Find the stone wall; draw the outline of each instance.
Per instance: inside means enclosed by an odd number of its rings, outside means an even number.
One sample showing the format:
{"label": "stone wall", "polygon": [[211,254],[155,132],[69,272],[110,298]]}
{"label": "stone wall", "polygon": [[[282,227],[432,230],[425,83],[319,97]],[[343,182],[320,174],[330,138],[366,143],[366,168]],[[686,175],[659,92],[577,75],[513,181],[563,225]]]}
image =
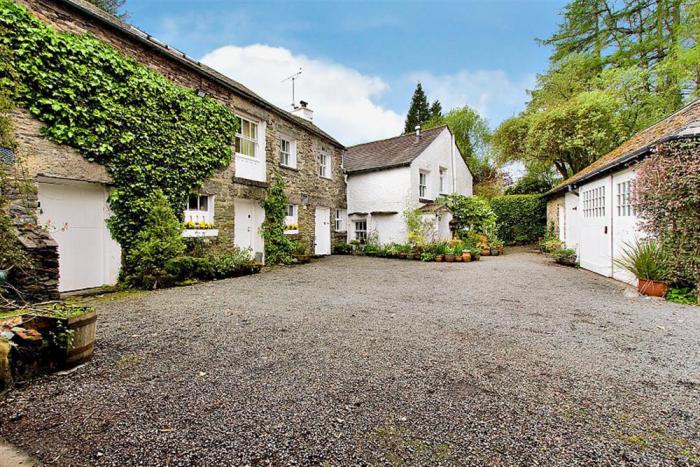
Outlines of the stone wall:
{"label": "stone wall", "polygon": [[546,231],[549,232],[550,225],[554,225],[554,231],[558,238],[562,238],[561,234],[559,231],[559,219],[558,212],[559,206],[565,207],[565,195],[561,194],[554,197],[549,198],[547,202],[547,208],[546,212],[547,220]]}
{"label": "stone wall", "polygon": [[7,186],[0,187],[2,194],[8,201],[7,213],[10,217],[17,231],[18,239],[33,262],[33,267],[27,270],[17,269],[11,271],[11,282],[21,295],[19,299],[23,301],[38,302],[58,299],[59,260],[58,246],[48,233],[37,224],[36,213],[38,202],[36,188],[31,179],[27,178],[24,170],[20,170],[20,165],[9,166],[8,181]]}
{"label": "stone wall", "polygon": [[[164,75],[176,84],[193,89],[200,89],[222,104],[266,123],[267,181],[277,173],[286,181],[290,203],[301,204],[302,194],[307,194],[310,202],[299,210],[300,236],[310,239],[314,237],[314,213],[316,205],[330,207],[333,218],[335,208],[345,208],[345,183],[341,168],[343,148],[299,120],[255,98],[253,93],[239,85],[227,84],[226,78],[196,63],[172,55],[172,50],[152,44],[146,44],[115,27],[99,20],[66,3],[55,0],[17,0],[30,9],[37,17],[58,30],[79,33],[87,32]],[[36,149],[36,158],[28,164],[34,174],[52,174],[57,177],[68,171],[74,179],[109,182],[109,177],[104,171],[78,162],[75,151],[65,147],[56,148],[47,142],[38,132],[40,125],[25,113],[18,113],[17,118],[22,145]],[[229,166],[216,173],[203,187],[203,193],[216,195],[215,219],[222,241],[233,241],[234,223],[234,198],[263,200],[266,186],[235,179],[235,157]],[[279,131],[298,139],[298,170],[280,168],[277,151]],[[318,174],[318,151],[325,145],[333,154],[333,179],[322,179]],[[331,235],[334,243],[339,236]]]}

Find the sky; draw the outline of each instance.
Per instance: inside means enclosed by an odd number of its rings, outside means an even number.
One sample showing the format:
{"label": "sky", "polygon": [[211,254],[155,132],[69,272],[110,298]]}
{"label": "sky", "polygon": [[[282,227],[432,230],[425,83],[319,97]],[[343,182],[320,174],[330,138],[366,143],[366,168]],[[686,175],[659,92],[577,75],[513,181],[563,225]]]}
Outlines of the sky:
{"label": "sky", "polygon": [[296,83],[296,100],[306,100],[314,113],[314,122],[346,146],[401,134],[415,84],[421,82],[430,101],[439,99],[444,110],[469,105],[481,113],[494,129],[502,120],[521,112],[528,98],[526,90],[534,86],[536,75],[546,70],[550,50],[537,44],[535,39],[547,37],[555,31],[565,2],[558,0],[444,0],[436,1],[400,0],[286,0],[229,1],[217,0],[127,0],[126,9],[132,24],[247,86],[264,98],[285,109],[291,108],[291,82],[282,80],[301,69],[302,73]]}

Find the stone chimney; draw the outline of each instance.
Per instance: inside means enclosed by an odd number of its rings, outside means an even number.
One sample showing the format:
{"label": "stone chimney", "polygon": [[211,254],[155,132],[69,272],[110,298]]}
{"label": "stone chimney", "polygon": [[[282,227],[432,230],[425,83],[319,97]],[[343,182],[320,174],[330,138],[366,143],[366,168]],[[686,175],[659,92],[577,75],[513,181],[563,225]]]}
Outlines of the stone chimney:
{"label": "stone chimney", "polygon": [[291,113],[309,121],[313,121],[313,111],[308,108],[308,103],[302,100],[299,104],[301,104],[293,109]]}

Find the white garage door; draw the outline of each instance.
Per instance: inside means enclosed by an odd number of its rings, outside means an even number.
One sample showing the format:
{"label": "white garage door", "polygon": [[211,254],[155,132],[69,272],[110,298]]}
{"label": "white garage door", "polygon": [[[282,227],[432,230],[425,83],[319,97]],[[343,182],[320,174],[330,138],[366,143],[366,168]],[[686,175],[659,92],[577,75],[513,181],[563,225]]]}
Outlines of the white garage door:
{"label": "white garage door", "polygon": [[579,207],[580,236],[579,240],[580,254],[580,264],[584,268],[609,277],[612,273],[612,246],[611,241],[612,235],[610,217],[612,205],[611,200],[611,177],[605,177],[582,186],[580,190]]}
{"label": "white garage door", "polygon": [[[638,221],[633,204],[633,196],[635,173],[631,167],[625,170],[614,174],[612,182],[613,194],[613,199],[612,222],[613,226],[612,253],[614,258],[620,257],[626,244],[633,243],[643,235],[638,229]],[[613,277],[618,280],[626,282],[630,284],[636,285],[637,281],[636,277],[628,271],[620,267],[613,264]]]}
{"label": "white garage door", "polygon": [[97,183],[43,181],[39,183],[38,194],[40,204],[39,221],[44,225],[48,225],[52,236],[58,244],[59,258],[59,292],[72,291],[116,284],[120,263],[120,249],[118,244],[112,239],[105,222],[109,214],[107,203],[108,192],[105,186]]}

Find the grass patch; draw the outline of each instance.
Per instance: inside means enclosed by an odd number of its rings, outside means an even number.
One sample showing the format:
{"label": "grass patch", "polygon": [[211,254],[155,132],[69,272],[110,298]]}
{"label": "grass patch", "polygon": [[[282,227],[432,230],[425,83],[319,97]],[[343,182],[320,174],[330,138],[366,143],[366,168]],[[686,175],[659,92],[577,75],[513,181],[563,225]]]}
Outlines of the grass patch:
{"label": "grass patch", "polygon": [[435,443],[420,438],[413,433],[410,429],[403,427],[398,427],[392,424],[386,424],[377,428],[373,434],[382,451],[383,456],[392,465],[427,465],[445,462],[451,458],[452,450],[449,444],[443,443]]}

